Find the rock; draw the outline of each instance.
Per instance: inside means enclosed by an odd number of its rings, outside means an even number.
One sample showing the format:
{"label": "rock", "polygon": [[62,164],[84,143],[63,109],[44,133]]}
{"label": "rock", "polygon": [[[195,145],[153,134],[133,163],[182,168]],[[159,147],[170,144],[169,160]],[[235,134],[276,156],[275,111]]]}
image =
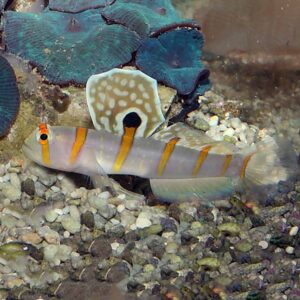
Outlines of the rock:
{"label": "rock", "polygon": [[56,192],[54,193],[49,195],[47,199],[47,201],[54,203],[55,202],[61,202],[65,201],[65,195],[61,192]]}
{"label": "rock", "polygon": [[120,263],[117,263],[110,268],[107,273],[107,281],[112,283],[116,283],[121,281],[130,275],[130,271],[128,267],[127,263],[123,262],[118,262]]}
{"label": "rock", "polygon": [[47,210],[44,216],[45,216],[46,221],[51,223],[55,221],[57,219],[58,215],[59,214],[55,211],[57,210],[52,209],[48,209],[50,210]]}
{"label": "rock", "polygon": [[119,238],[123,237],[125,233],[125,229],[122,224],[116,224],[112,226],[106,230],[106,234],[107,233],[109,237],[115,238]]}
{"label": "rock", "polygon": [[155,224],[151,225],[151,226],[139,229],[139,234],[141,238],[144,238],[151,235],[155,235],[160,233],[163,229],[161,225],[159,224]]}
{"label": "rock", "polygon": [[288,246],[288,248],[287,246],[285,250],[287,252],[285,253],[292,254],[294,253],[294,247],[290,246]]}
{"label": "rock", "polygon": [[241,231],[240,227],[237,223],[229,222],[228,223],[224,223],[219,225],[218,228],[219,231],[228,233],[232,235],[239,235],[240,231]]}
{"label": "rock", "polygon": [[238,118],[232,118],[230,121],[230,125],[235,129],[239,128],[240,126],[241,128],[242,123],[240,119]]}
{"label": "rock", "polygon": [[81,224],[82,224],[89,228],[89,229],[93,229],[95,227],[95,223],[94,214],[92,213],[93,212],[87,211],[81,215]]}
{"label": "rock", "polygon": [[103,205],[98,208],[98,211],[101,216],[106,219],[109,220],[115,216],[116,214],[116,207],[114,205],[108,204],[107,205]]}
{"label": "rock", "polygon": [[61,223],[65,230],[66,230],[73,234],[79,232],[80,232],[81,225],[79,220],[76,220],[72,218],[73,217],[67,215],[62,218]]}
{"label": "rock", "polygon": [[95,195],[91,195],[88,199],[89,202],[91,206],[97,209],[99,209],[103,206],[108,204],[108,202],[106,198],[100,198],[99,196]]}
{"label": "rock", "polygon": [[94,240],[91,244],[89,248],[90,253],[94,256],[98,258],[101,260],[109,258],[112,253],[112,249],[110,244],[105,237],[98,237],[98,238]]}
{"label": "rock", "polygon": [[71,264],[74,269],[82,269],[84,266],[84,262],[82,258],[79,253],[73,251],[72,253],[71,251]]}
{"label": "rock", "polygon": [[39,181],[35,181],[37,182],[34,182],[34,186],[35,192],[37,196],[42,197],[44,196],[47,189],[47,187],[40,182]]}
{"label": "rock", "polygon": [[149,214],[145,213],[146,212],[141,212],[136,220],[136,227],[139,228],[145,228],[151,226],[152,222],[151,222]]}
{"label": "rock", "polygon": [[21,190],[16,188],[15,186],[10,183],[6,183],[2,186],[2,190],[1,193],[3,194],[4,198],[7,198],[14,202],[21,199]]}
{"label": "rock", "polygon": [[21,186],[21,191],[26,193],[26,194],[30,196],[34,196],[35,192],[35,190],[34,181],[30,178],[28,178],[24,181],[22,181]]}
{"label": "rock", "polygon": [[17,174],[15,173],[11,173],[9,174],[10,178],[10,182],[16,189],[21,190],[21,182]]}
{"label": "rock", "polygon": [[295,226],[291,227],[291,228],[289,232],[289,235],[292,236],[296,236],[298,232],[299,228],[298,226]]}
{"label": "rock", "polygon": [[178,248],[178,244],[174,242],[171,242],[167,243],[167,244],[165,248],[166,253],[173,254],[177,253]]}
{"label": "rock", "polygon": [[246,241],[239,241],[239,242],[235,244],[235,248],[239,251],[244,252],[248,252],[252,249],[253,245],[250,243]]}
{"label": "rock", "polygon": [[161,218],[160,221],[161,226],[162,225],[164,233],[165,232],[177,232],[177,226],[175,220],[171,218]]}
{"label": "rock", "polygon": [[20,239],[24,242],[35,245],[41,243],[42,239],[37,233],[33,232],[24,232],[20,237]]}
{"label": "rock", "polygon": [[57,179],[56,175],[55,175],[49,171],[49,169],[41,167],[41,166],[35,164],[31,164],[28,168],[28,171],[30,171],[30,173],[38,177],[39,181],[44,185],[48,187],[50,187],[55,183]]}
{"label": "rock", "polygon": [[144,285],[139,283],[139,282],[132,280],[130,280],[127,284],[127,289],[129,293],[133,292],[137,292],[141,291],[145,289],[145,286]]}
{"label": "rock", "polygon": [[164,280],[169,280],[173,278],[175,278],[179,275],[178,274],[177,272],[172,270],[169,266],[163,266],[161,269],[161,279]]}
{"label": "rock", "polygon": [[221,265],[219,260],[217,258],[211,257],[207,257],[197,260],[197,264],[201,267],[201,266],[208,267],[211,269],[218,269],[220,266]]}
{"label": "rock", "polygon": [[215,115],[216,116],[211,116],[209,120],[209,122],[208,122],[210,127],[214,127],[218,125],[219,121],[219,117]]}
{"label": "rock", "polygon": [[135,224],[136,220],[136,218],[133,214],[133,213],[126,209],[122,211],[120,215],[121,220],[121,224],[127,229],[133,224]]}
{"label": "rock", "polygon": [[210,126],[210,125],[205,119],[201,118],[196,118],[198,119],[194,120],[194,127],[200,130],[205,131],[209,130]]}
{"label": "rock", "polygon": [[226,129],[223,133],[224,138],[225,136],[229,137],[233,137],[234,133],[235,133],[234,129],[230,128]]}
{"label": "rock", "polygon": [[45,239],[47,243],[52,244],[60,244],[60,237],[58,233],[55,231],[50,229],[45,233],[44,238]]}
{"label": "rock", "polygon": [[263,249],[267,249],[269,245],[267,241],[261,240],[263,241],[261,241],[257,244]]}
{"label": "rock", "polygon": [[140,209],[141,205],[141,201],[133,199],[128,199],[127,201],[127,198],[125,202],[124,205],[125,203],[125,208],[129,210],[134,211]]}
{"label": "rock", "polygon": [[80,213],[77,207],[73,205],[71,205],[69,209],[71,218],[72,218],[78,222],[80,222]]}

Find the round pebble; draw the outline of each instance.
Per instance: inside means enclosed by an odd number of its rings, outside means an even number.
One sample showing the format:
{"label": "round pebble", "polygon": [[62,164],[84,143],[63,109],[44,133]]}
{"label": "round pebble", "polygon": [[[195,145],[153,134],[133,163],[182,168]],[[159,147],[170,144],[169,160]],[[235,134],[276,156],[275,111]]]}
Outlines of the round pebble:
{"label": "round pebble", "polygon": [[64,216],[61,221],[61,223],[65,230],[73,234],[79,232],[81,227],[80,221],[76,220],[70,216]]}
{"label": "round pebble", "polygon": [[295,226],[291,227],[291,228],[289,232],[289,235],[292,236],[296,236],[298,232],[299,228],[298,226]]}
{"label": "round pebble", "polygon": [[263,249],[267,249],[268,247],[269,246],[267,241],[261,240],[263,241],[261,241],[257,244]]}

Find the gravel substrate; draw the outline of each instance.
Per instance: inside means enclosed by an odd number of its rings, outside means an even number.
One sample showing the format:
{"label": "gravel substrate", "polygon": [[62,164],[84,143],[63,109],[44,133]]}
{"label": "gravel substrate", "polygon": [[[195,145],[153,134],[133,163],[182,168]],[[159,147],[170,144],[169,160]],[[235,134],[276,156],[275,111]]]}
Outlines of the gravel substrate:
{"label": "gravel substrate", "polygon": [[[35,299],[41,295],[43,299],[54,297],[65,299],[99,299],[99,294],[108,297],[100,299],[293,299],[299,299],[300,290],[298,284],[300,265],[299,229],[300,223],[300,182],[279,184],[276,196],[265,199],[250,199],[238,197],[217,201],[213,207],[206,207],[198,203],[162,204],[150,206],[143,197],[136,197],[123,193],[113,196],[106,190],[81,188],[73,182],[74,176],[49,170],[15,159],[0,167],[0,242],[0,299]],[[215,93],[211,92],[199,100],[203,103],[202,110],[190,114],[188,122],[218,140],[224,139],[243,149],[271,132],[248,124],[235,117],[232,112],[214,113],[212,108],[221,101]]]}

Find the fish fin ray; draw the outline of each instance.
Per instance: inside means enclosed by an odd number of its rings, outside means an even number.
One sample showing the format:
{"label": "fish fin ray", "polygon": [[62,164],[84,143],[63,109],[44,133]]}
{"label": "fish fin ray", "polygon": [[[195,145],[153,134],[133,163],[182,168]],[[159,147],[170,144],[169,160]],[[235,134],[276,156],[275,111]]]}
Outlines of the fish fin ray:
{"label": "fish fin ray", "polygon": [[212,177],[210,178],[198,178],[176,179],[150,179],[150,183],[153,193],[161,200],[168,202],[178,202],[194,200],[200,201],[202,203],[208,205],[215,200],[222,199],[230,196],[239,189],[239,182],[229,177]]}
{"label": "fish fin ray", "polygon": [[204,146],[209,145],[213,145],[212,149],[211,149],[210,153],[214,153],[231,154],[239,150],[235,146],[227,142],[223,141],[216,141],[211,138],[201,131],[193,128],[181,122],[172,125],[161,130],[153,135],[152,136],[154,139],[166,142],[173,138],[179,138],[178,145],[193,149],[198,150]]}

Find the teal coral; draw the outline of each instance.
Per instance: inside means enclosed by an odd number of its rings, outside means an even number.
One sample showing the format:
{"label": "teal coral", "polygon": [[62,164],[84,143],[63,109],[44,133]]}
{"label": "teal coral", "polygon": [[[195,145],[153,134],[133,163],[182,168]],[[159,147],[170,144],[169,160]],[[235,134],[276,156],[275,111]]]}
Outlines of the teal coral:
{"label": "teal coral", "polygon": [[19,110],[20,101],[19,98],[19,93],[14,72],[14,71],[8,62],[4,57],[0,56],[0,121],[1,119],[0,126],[0,137],[4,136],[8,131],[15,119]]}
{"label": "teal coral", "polygon": [[180,18],[178,14],[175,9],[169,1],[131,1],[121,0],[123,1],[118,1],[114,4],[105,8],[101,13],[108,21],[117,23],[122,24],[127,27],[136,32],[142,36],[145,36],[150,34],[161,28],[175,23],[179,25],[185,23],[190,22],[192,23],[193,21]]}
{"label": "teal coral", "polygon": [[63,0],[65,1],[59,0],[50,0],[49,3],[49,9],[52,10],[63,12],[76,13],[84,11],[90,9],[100,8],[109,5],[115,1],[116,0]]}
{"label": "teal coral", "polygon": [[32,13],[8,12],[5,15],[5,26],[4,30],[6,47],[8,51],[32,63],[45,76],[48,81],[58,84],[66,84],[70,83],[81,84],[85,84],[90,75],[103,72],[126,63],[132,59],[132,52],[136,51],[140,43],[140,39],[138,35],[121,25],[107,25],[102,18],[98,10],[90,10],[77,14],[73,14],[50,11],[46,11],[36,14]]}
{"label": "teal coral", "polygon": [[173,30],[160,35],[158,38],[148,38],[137,51],[136,59],[136,63],[139,69],[150,76],[167,85],[176,89],[181,95],[187,95],[193,92],[196,88],[200,80],[206,80],[208,75],[207,71],[204,67],[200,60],[202,47],[204,42],[202,33],[195,29],[191,29],[181,28],[182,29]]}

